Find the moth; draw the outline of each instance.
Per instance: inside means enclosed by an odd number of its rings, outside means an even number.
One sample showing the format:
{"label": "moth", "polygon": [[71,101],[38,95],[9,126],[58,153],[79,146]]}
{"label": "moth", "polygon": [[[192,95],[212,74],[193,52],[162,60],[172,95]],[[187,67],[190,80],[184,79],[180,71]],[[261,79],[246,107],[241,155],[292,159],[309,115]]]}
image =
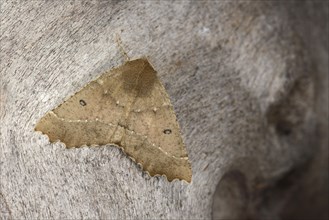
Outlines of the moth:
{"label": "moth", "polygon": [[95,80],[89,83],[79,91],[56,108],[50,111],[37,123],[35,130],[40,131],[49,137],[50,142],[60,141],[64,143],[67,148],[89,146],[114,145],[121,148],[126,154],[152,176],[159,175],[165,175],[169,181],[177,179],[191,182],[192,174],[191,167],[186,149],[182,139],[178,122],[168,95],[158,78],[156,72],[146,58],[128,61],[124,64],[105,73]]}

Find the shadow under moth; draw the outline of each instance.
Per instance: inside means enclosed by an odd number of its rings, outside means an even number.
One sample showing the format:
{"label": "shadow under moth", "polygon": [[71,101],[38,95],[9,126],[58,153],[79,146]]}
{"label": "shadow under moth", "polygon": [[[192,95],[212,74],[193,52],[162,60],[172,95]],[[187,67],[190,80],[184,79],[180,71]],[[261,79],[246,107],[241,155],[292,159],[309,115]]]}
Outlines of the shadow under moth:
{"label": "shadow under moth", "polygon": [[35,130],[40,131],[49,137],[50,142],[60,141],[64,143],[67,148],[87,146],[98,146],[110,144],[122,148],[125,153],[151,175],[165,175],[169,181],[180,179],[191,183],[192,173],[186,149],[181,136],[179,126],[168,95],[158,78],[156,72],[146,58],[128,61],[124,64],[105,73],[95,80],[90,82],[78,92],[56,108],[50,111],[37,123]]}

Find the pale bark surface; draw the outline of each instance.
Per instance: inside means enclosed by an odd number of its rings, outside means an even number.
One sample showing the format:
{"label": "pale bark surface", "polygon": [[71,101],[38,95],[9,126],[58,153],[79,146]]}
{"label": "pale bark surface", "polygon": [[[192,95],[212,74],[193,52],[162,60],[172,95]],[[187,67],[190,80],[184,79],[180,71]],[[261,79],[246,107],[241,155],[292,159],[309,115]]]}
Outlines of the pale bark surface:
{"label": "pale bark surface", "polygon": [[[289,219],[296,216],[300,219],[316,215],[323,219],[328,219],[328,42],[328,2],[313,2],[211,1],[124,1],[7,1],[1,0],[0,77],[0,116],[1,120],[0,149],[0,219],[43,219],[47,218],[83,219],[137,218],[150,219],[207,219],[211,217],[241,219],[247,215],[257,219]],[[87,83],[107,70],[123,63],[125,58],[117,42],[117,35],[121,39],[123,48],[131,58],[147,57],[154,67],[171,98],[182,132],[192,166],[193,175],[191,184],[179,181],[169,182],[163,177],[151,178],[117,148],[107,146],[92,148],[66,149],[62,143],[50,144],[47,137],[34,131],[34,126],[43,115],[57,106]]]}

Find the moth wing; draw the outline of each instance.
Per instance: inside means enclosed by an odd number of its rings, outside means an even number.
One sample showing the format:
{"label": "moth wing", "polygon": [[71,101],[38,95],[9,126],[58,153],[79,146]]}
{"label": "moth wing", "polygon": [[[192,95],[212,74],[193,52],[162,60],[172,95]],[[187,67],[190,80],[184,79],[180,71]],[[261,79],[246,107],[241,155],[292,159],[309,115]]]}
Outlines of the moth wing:
{"label": "moth wing", "polygon": [[[123,79],[124,73],[129,71],[124,65],[123,68],[118,68],[106,73],[97,79],[89,83],[82,89],[67,100],[62,104],[46,114],[37,124],[35,130],[40,131],[48,135],[49,139],[53,142],[59,140],[67,145],[67,147],[80,147],[84,145],[101,145],[111,143],[115,132],[119,123],[124,120],[126,116],[124,108],[129,105],[133,100],[132,96],[127,89],[127,84]],[[136,71],[143,68],[142,64],[134,66]]]}

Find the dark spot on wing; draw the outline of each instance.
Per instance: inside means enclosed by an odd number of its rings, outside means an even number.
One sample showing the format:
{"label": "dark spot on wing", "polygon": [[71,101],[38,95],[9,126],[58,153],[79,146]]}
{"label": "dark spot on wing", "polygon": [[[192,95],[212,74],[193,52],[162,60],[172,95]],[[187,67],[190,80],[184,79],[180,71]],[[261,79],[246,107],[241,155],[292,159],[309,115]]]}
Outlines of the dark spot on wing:
{"label": "dark spot on wing", "polygon": [[80,105],[82,106],[86,106],[87,104],[85,101],[81,99],[82,100],[79,100]]}
{"label": "dark spot on wing", "polygon": [[170,129],[164,129],[163,132],[165,134],[171,134],[172,132],[172,130]]}

